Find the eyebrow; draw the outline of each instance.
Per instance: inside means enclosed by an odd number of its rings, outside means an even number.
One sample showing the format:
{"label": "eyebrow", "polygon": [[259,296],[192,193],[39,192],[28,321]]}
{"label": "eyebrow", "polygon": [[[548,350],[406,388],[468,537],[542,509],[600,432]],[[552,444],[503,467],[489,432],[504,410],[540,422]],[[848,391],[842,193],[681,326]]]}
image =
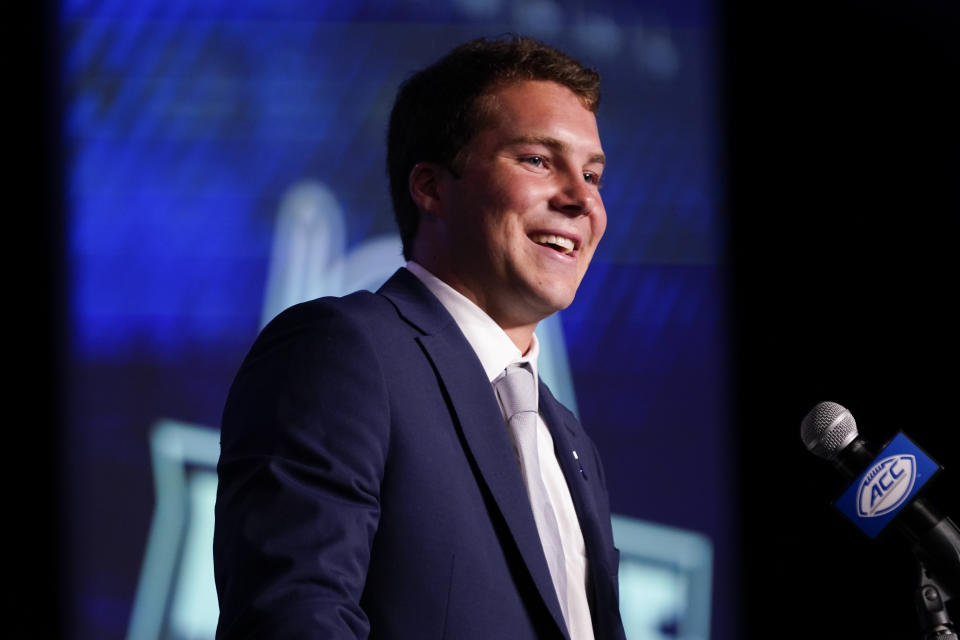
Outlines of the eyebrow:
{"label": "eyebrow", "polygon": [[[568,150],[569,146],[561,140],[547,136],[523,135],[513,139],[506,145],[509,146],[520,144],[538,144],[555,150],[559,152],[564,152]],[[589,156],[587,164],[597,163],[605,166],[605,156],[602,152]]]}

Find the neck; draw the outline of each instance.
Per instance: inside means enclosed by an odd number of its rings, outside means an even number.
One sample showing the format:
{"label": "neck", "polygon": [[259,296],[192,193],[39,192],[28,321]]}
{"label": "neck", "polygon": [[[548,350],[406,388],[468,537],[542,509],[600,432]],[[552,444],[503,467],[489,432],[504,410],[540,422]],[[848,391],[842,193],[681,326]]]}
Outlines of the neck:
{"label": "neck", "polygon": [[532,345],[533,334],[539,321],[512,317],[480,297],[474,287],[471,287],[452,270],[443,268],[444,262],[436,260],[431,260],[431,255],[418,252],[412,257],[415,261],[436,277],[444,282],[473,303],[494,320],[524,355],[528,352]]}
{"label": "neck", "polygon": [[465,285],[459,280],[455,278],[448,279],[438,276],[442,280],[464,296],[487,314],[506,334],[517,347],[524,356],[532,346],[533,335],[539,321],[519,318],[492,304],[487,300],[477,295],[475,290]]}
{"label": "neck", "polygon": [[501,324],[501,327],[514,344],[518,347],[522,355],[526,355],[532,346],[532,339],[536,324],[527,326],[509,328],[505,327]]}

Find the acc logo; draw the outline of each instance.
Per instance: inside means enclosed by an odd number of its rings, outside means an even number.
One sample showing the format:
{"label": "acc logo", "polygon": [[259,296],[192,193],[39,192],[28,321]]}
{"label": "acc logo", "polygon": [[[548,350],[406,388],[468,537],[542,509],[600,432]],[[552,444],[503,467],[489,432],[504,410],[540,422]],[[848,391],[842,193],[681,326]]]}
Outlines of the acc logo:
{"label": "acc logo", "polygon": [[915,456],[907,454],[899,454],[882,459],[874,465],[864,477],[857,492],[857,515],[862,518],[883,516],[900,507],[910,495],[917,476],[917,466]]}

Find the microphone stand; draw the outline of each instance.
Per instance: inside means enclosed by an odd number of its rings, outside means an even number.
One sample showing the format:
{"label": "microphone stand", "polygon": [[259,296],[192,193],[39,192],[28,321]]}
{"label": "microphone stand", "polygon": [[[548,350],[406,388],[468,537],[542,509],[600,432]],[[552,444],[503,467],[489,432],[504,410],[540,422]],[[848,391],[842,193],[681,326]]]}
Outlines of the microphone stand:
{"label": "microphone stand", "polygon": [[921,626],[921,640],[958,640],[946,604],[950,599],[950,595],[934,577],[928,572],[926,564],[919,553],[915,555],[919,569],[919,585],[915,593],[915,603]]}
{"label": "microphone stand", "polygon": [[[913,543],[912,551],[919,567],[919,582],[914,599],[922,630],[921,640],[959,640],[946,605],[952,598],[960,593],[960,531],[950,518],[941,516],[928,504],[918,501],[909,504],[900,515],[900,522],[894,521],[897,527]],[[916,535],[919,530],[922,534]]]}

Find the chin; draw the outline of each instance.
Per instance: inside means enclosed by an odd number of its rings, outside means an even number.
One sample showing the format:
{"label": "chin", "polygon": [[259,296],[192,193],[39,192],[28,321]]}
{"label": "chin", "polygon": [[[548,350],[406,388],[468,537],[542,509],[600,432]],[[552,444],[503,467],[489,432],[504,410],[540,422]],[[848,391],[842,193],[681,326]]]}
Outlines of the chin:
{"label": "chin", "polygon": [[538,297],[539,306],[547,315],[551,315],[568,307],[572,304],[576,291],[575,289],[572,291],[565,289],[560,291],[553,291],[545,292],[541,291]]}

